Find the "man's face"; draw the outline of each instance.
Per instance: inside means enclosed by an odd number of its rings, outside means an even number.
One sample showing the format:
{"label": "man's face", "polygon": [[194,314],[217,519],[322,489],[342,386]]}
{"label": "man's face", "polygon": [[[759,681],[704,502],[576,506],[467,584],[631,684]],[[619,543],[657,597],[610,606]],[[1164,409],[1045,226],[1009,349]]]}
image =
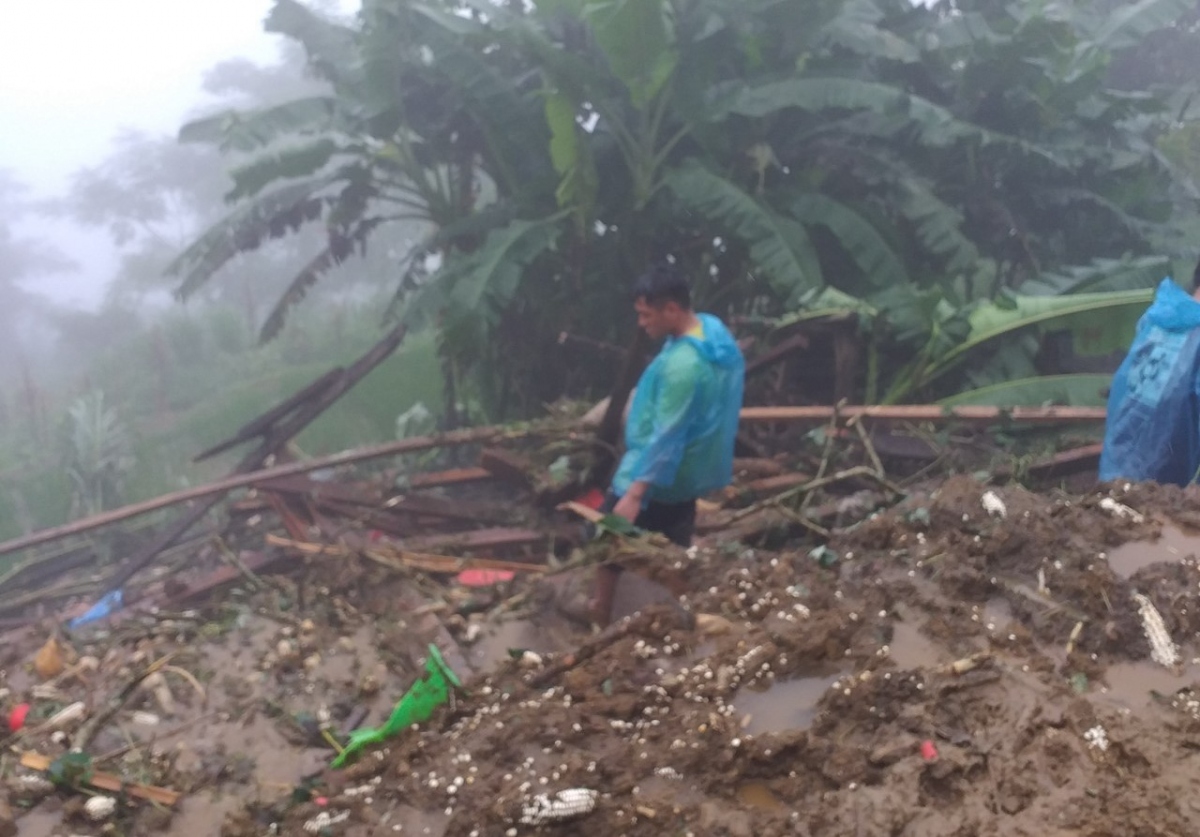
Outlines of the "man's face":
{"label": "man's face", "polygon": [[677,306],[670,302],[657,306],[647,302],[644,297],[639,297],[634,305],[637,316],[638,326],[653,340],[658,340],[670,333],[673,322],[670,309]]}

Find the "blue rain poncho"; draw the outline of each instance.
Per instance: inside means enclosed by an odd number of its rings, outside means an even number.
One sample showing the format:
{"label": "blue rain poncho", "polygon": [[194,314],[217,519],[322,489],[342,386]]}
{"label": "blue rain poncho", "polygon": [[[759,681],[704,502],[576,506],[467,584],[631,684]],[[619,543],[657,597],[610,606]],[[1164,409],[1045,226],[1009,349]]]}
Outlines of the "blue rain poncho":
{"label": "blue rain poncho", "polygon": [[702,334],[691,333],[668,340],[642,375],[635,391],[625,429],[626,450],[613,481],[612,493],[623,497],[633,482],[643,481],[649,484],[644,500],[671,503],[693,500],[732,482],[733,448],[741,410],[744,379],[744,359],[736,342],[722,321],[711,315],[699,313]]}
{"label": "blue rain poncho", "polygon": [[1128,354],[1114,376],[1109,395],[1104,443],[1100,466],[1100,480],[1124,479],[1186,485],[1194,480],[1200,465],[1200,304],[1168,278],[1158,286],[1154,301],[1138,323],[1136,335]]}

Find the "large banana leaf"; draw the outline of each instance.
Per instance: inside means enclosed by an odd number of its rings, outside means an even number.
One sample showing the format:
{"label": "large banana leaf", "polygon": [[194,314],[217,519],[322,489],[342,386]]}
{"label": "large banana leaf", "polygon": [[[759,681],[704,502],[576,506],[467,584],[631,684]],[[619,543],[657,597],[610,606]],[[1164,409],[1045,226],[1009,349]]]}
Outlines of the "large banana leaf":
{"label": "large banana leaf", "polygon": [[1123,6],[1108,15],[1106,22],[1093,34],[1093,43],[1087,46],[1107,50],[1117,50],[1138,45],[1145,36],[1169,25],[1179,19],[1185,13],[1196,8],[1195,0],[1140,0]]}
{"label": "large banana leaf", "polygon": [[576,121],[576,106],[570,98],[559,92],[551,92],[546,95],[545,109],[546,121],[551,131],[550,152],[552,164],[561,178],[556,194],[558,206],[575,210],[581,223],[585,223],[590,219],[598,185],[598,176],[590,148],[580,135],[582,130]]}
{"label": "large banana leaf", "polygon": [[280,137],[311,133],[319,133],[333,127],[338,100],[330,96],[313,96],[287,102],[283,104],[251,111],[227,111],[187,123],[179,131],[179,141],[215,144],[223,151],[252,151],[266,146]]}
{"label": "large banana leaf", "polygon": [[936,147],[945,147],[965,139],[971,139],[981,145],[1001,145],[1027,156],[1039,158],[1058,167],[1066,166],[1053,152],[1034,143],[962,121],[947,109],[890,84],[844,77],[800,76],[753,86],[737,85],[734,93],[719,104],[711,116],[718,121],[731,113],[756,119],[790,108],[796,108],[817,114],[833,111],[867,111],[889,119],[896,124],[892,133],[898,134],[914,127],[923,143]]}
{"label": "large banana leaf", "polygon": [[259,341],[264,344],[273,339],[283,328],[288,314],[292,308],[299,304],[324,273],[337,263],[329,247],[325,247],[312,259],[304,267],[293,279],[273,307],[260,329]]}
{"label": "large banana leaf", "polygon": [[235,186],[225,198],[231,202],[260,193],[264,188],[278,181],[311,176],[327,165],[339,149],[338,143],[328,138],[320,138],[308,143],[288,146],[272,150],[243,165],[234,168],[230,173]]}
{"label": "large banana leaf", "polygon": [[1005,407],[1045,405],[1084,406],[1104,406],[1106,402],[1106,393],[1112,379],[1111,374],[1076,374],[1033,377],[1010,381],[961,393],[937,402],[947,406],[978,405]]}
{"label": "large banana leaf", "polygon": [[1119,259],[1095,259],[1089,265],[1069,266],[1054,272],[1047,272],[1020,285],[1021,294],[1028,296],[1055,296],[1090,291],[1117,291],[1142,289],[1156,286],[1172,269],[1171,260],[1165,257],[1149,256],[1145,257],[1126,257]]}
{"label": "large banana leaf", "polygon": [[678,56],[672,47],[673,35],[667,15],[667,5],[658,0],[593,0],[585,5],[584,12],[593,29],[596,41],[605,54],[613,72],[629,90],[635,107],[644,108],[663,88],[678,62]]}
{"label": "large banana leaf", "polygon": [[920,50],[898,35],[883,28],[878,25],[885,17],[875,0],[845,0],[836,16],[821,29],[821,37],[824,42],[849,50],[867,59],[883,59],[905,63],[914,63],[920,60]]}
{"label": "large banana leaf", "polygon": [[339,178],[340,171],[288,184],[259,196],[235,210],[210,228],[171,263],[165,270],[166,275],[181,277],[175,293],[178,298],[186,300],[210,277],[225,264],[240,253],[255,249],[268,239],[282,237],[320,216],[324,205],[322,192]]}
{"label": "large banana leaf", "polygon": [[890,246],[875,225],[849,206],[819,193],[813,192],[797,198],[791,205],[792,212],[798,220],[809,226],[824,226],[836,237],[843,248],[861,269],[868,283],[878,288],[907,283],[909,279],[907,271],[901,258]]}
{"label": "large banana leaf", "polygon": [[336,84],[343,84],[348,80],[347,71],[358,66],[356,50],[357,34],[353,29],[332,22],[296,0],[276,0],[268,15],[264,27],[269,32],[284,35],[302,44],[307,52],[310,65],[324,78]]}
{"label": "large banana leaf", "polygon": [[800,223],[777,212],[728,180],[706,169],[698,163],[692,162],[668,173],[664,182],[685,207],[718,226],[747,245],[754,263],[765,273],[781,298],[787,302],[794,302],[805,292],[823,285],[819,261],[809,237]]}
{"label": "large banana leaf", "polygon": [[518,220],[492,233],[482,247],[461,263],[461,267],[455,271],[453,303],[467,311],[475,310],[486,301],[492,308],[500,308],[511,300],[520,284],[523,270],[534,260],[554,244],[559,232],[557,223],[559,216],[535,221]]}
{"label": "large banana leaf", "polygon": [[997,302],[987,302],[977,307],[969,316],[970,330],[968,337],[936,360],[925,377],[926,382],[931,381],[963,360],[968,353],[992,341],[1009,336],[1024,329],[1036,327],[1042,331],[1067,331],[1071,334],[1073,351],[1080,356],[1100,356],[1127,348],[1134,337],[1137,322],[1153,299],[1154,289],[1091,294],[1077,294],[1059,297],[1035,297],[1017,296]]}
{"label": "large banana leaf", "polygon": [[557,215],[537,221],[518,219],[492,231],[479,249],[469,254],[459,254],[450,258],[439,273],[431,277],[415,291],[405,305],[400,319],[407,324],[417,326],[431,321],[442,314],[456,320],[467,318],[487,323],[495,311],[508,303],[516,292],[525,268],[555,243],[559,232],[557,224],[561,217]]}

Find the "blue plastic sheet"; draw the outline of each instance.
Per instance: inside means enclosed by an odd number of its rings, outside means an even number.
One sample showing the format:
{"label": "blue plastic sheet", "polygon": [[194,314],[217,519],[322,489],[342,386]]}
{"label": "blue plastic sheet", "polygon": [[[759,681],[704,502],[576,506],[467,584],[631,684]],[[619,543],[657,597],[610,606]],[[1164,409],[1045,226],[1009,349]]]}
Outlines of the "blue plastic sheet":
{"label": "blue plastic sheet", "polygon": [[1170,279],[1165,279],[1158,287],[1154,301],[1139,322],[1133,344],[1114,377],[1108,401],[1106,428],[1099,475],[1102,480],[1152,481],[1182,485],[1195,481],[1200,467],[1200,304]]}
{"label": "blue plastic sheet", "polygon": [[102,619],[123,608],[123,591],[118,589],[110,592],[100,599],[85,613],[69,622],[69,628],[75,628],[88,623]]}
{"label": "blue plastic sheet", "polygon": [[733,448],[741,410],[744,381],[744,359],[736,342],[721,320],[709,314],[699,314],[701,333],[668,338],[660,352],[644,372],[637,385],[626,424],[626,450],[612,484],[613,492],[622,497],[635,480],[650,484],[645,499],[667,503],[688,501],[728,485],[732,479]]}

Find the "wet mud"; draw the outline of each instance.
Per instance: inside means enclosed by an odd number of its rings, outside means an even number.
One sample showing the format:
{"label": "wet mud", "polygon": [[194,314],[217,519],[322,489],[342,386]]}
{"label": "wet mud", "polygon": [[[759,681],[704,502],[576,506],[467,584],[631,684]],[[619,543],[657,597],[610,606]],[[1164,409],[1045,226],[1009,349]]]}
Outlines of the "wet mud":
{"label": "wet mud", "polygon": [[[1109,486],[1087,495],[1034,494],[1015,487],[993,488],[1005,511],[985,511],[980,483],[956,477],[834,536],[830,567],[811,558],[809,542],[775,552],[726,545],[663,553],[670,570],[688,586],[681,608],[631,576],[618,629],[600,635],[580,627],[537,591],[450,625],[467,666],[465,689],[431,719],[367,753],[342,772],[323,769],[334,753],[318,739],[289,738],[280,719],[328,710],[336,725],[361,706],[382,719],[420,670],[423,645],[435,637],[414,614],[368,606],[369,587],[333,588],[359,615],[346,621],[332,609],[316,620],[319,640],[295,661],[280,624],[249,621],[193,651],[227,673],[236,697],[211,689],[252,763],[235,773],[237,743],[214,729],[182,740],[197,763],[180,766],[178,776],[195,780],[179,812],[151,829],[145,811],[129,816],[123,833],[258,835],[435,835],[481,837],[534,834],[642,835],[1002,837],[1199,834],[1200,810],[1191,793],[1200,780],[1200,658],[1200,551],[1192,536],[1200,519],[1197,493],[1153,486]],[[39,832],[60,797],[50,797],[20,818],[21,833],[100,834],[103,827],[73,819]],[[1142,601],[1152,603],[1178,658],[1172,666],[1153,661]],[[216,778],[200,782],[207,747],[223,753]],[[590,802],[559,814],[551,801],[568,790]],[[596,651],[573,666],[564,658],[582,646]]]}

